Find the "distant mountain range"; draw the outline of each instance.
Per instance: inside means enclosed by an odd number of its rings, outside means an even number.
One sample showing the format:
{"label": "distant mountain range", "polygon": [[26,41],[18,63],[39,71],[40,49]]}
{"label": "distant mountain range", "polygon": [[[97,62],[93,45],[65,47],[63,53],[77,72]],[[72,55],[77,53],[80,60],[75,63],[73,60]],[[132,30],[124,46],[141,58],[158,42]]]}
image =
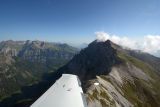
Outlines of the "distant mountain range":
{"label": "distant mountain range", "polygon": [[[116,44],[109,40],[102,42],[96,40],[91,43],[86,48],[82,49],[79,53],[75,54],[77,51],[73,48],[74,51],[68,51],[75,55],[71,60],[54,72],[48,73],[42,81],[33,86],[23,87],[21,94],[16,94],[9,98],[4,100],[0,105],[10,106],[13,105],[17,107],[27,107],[31,104],[55,82],[59,78],[60,78],[63,73],[73,74],[78,75],[82,83],[82,87],[86,96],[87,100],[88,107],[160,107],[160,82],[159,84],[160,78],[160,58],[154,56],[140,51],[134,50],[126,49]],[[20,59],[26,60],[26,58],[31,62],[35,63],[35,58],[31,59],[27,57],[20,54]],[[99,85],[94,85],[94,83],[99,83]],[[21,66],[25,64],[19,65]],[[26,52],[21,52],[24,53]]]}
{"label": "distant mountain range", "polygon": [[14,41],[10,40],[8,41],[4,41],[0,42],[0,99],[2,99],[9,96],[14,93],[19,93],[22,86],[31,85],[35,83],[40,81],[43,75],[43,74],[53,72],[63,65],[67,63],[78,51],[79,50],[66,44],[51,43],[47,42],[39,41]]}

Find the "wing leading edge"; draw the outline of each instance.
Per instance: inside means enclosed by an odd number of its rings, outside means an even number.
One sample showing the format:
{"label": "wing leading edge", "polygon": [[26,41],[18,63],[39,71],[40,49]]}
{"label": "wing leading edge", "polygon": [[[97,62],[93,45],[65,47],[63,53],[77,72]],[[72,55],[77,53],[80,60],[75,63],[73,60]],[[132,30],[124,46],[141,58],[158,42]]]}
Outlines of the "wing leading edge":
{"label": "wing leading edge", "polygon": [[76,75],[68,74],[63,74],[61,78],[56,81],[40,98],[31,105],[31,107],[87,107],[86,100],[83,94],[82,87],[81,89],[81,84],[77,76]]}

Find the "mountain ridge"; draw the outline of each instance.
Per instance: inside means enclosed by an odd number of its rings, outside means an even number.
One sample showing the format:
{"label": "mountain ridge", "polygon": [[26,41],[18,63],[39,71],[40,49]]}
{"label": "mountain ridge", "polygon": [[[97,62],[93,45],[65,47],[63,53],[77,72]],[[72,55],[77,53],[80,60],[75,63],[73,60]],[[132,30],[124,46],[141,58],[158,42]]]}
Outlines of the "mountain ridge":
{"label": "mountain ridge", "polygon": [[[75,74],[79,76],[82,83],[82,87],[86,94],[88,105],[90,107],[96,106],[99,107],[114,106],[119,107],[130,107],[134,106],[138,107],[143,106],[147,107],[152,106],[152,107],[159,106],[160,91],[158,90],[160,86],[158,82],[160,76],[152,61],[140,59],[147,53],[141,53],[142,55],[138,52],[133,50],[127,49],[115,44],[109,40],[108,40],[104,42],[99,41],[95,41],[88,45],[88,47],[84,49],[77,55],[66,65],[58,71],[64,71],[64,73],[68,73]],[[153,60],[158,58],[151,55],[147,54]],[[94,86],[94,82],[100,83],[100,86]],[[133,55],[136,53],[139,57]],[[159,58],[158,61],[153,62],[155,63],[159,62]]]}
{"label": "mountain ridge", "polygon": [[[83,49],[73,57],[70,61],[55,72],[48,75],[44,81],[37,86],[29,87],[27,89],[22,95],[15,95],[18,96],[4,101],[4,104],[7,104],[12,101],[13,102],[9,104],[22,105],[28,107],[27,104],[28,102],[30,104],[34,102],[36,98],[37,98],[44,92],[64,73],[74,74],[79,76],[81,81],[82,85],[87,101],[88,107],[105,107],[109,106],[118,107],[156,107],[160,106],[160,90],[159,92],[160,86],[159,82],[160,78],[159,71],[152,65],[152,61],[144,61],[140,58],[147,53],[143,53],[141,56],[138,51],[130,50],[124,48],[109,41],[102,42],[98,41],[94,41],[84,49]],[[152,60],[156,59],[158,61],[154,61],[154,63],[159,63],[159,59],[151,55],[147,54]],[[134,57],[133,53],[139,54],[139,57]],[[29,88],[32,93],[32,95],[27,92]],[[99,85],[94,85],[94,83],[99,83]],[[13,103],[15,102],[19,102],[19,99],[21,103]],[[26,95],[29,96],[26,100]],[[34,92],[36,88],[36,93]],[[40,88],[44,88],[42,90]]]}
{"label": "mountain ridge", "polygon": [[17,41],[7,40],[9,41],[4,41],[0,42],[0,92],[0,99],[7,97],[16,92],[20,93],[19,92],[21,87],[28,85],[31,85],[41,80],[42,76],[46,73],[54,72],[57,69],[62,66],[70,60],[78,51],[79,50],[75,48],[66,44],[61,44],[48,42],[40,41],[28,41],[30,40],[24,41]]}

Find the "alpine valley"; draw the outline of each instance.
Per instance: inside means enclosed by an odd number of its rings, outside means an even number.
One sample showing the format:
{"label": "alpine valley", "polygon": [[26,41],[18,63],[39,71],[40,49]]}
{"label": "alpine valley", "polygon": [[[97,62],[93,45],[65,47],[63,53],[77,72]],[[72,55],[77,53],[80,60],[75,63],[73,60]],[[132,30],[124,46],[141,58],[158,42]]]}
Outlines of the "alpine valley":
{"label": "alpine valley", "polygon": [[[154,56],[147,53],[142,52],[138,50],[133,50],[126,48],[120,46],[116,44],[109,40],[103,42],[101,41],[95,40],[86,47],[79,52],[76,49],[65,44],[53,44],[40,42],[36,41],[16,42],[10,41],[6,42],[2,42],[0,46],[1,52],[1,71],[1,88],[1,96],[5,95],[5,94],[9,95],[10,90],[15,91],[21,86],[29,84],[33,86],[24,87],[21,89],[22,93],[13,95],[9,98],[2,101],[1,104],[6,107],[11,105],[23,107],[27,107],[31,104],[43,93],[64,73],[77,75],[81,81],[83,90],[85,94],[87,101],[88,107],[160,107],[160,65],[160,58]],[[42,78],[43,72],[47,72],[48,74]],[[95,82],[100,84],[98,85],[94,85]],[[41,77],[41,82],[37,82]],[[36,82],[36,85],[32,83]]]}
{"label": "alpine valley", "polygon": [[63,65],[67,63],[74,55],[78,50],[66,44],[53,43],[38,41],[14,41],[11,40],[7,41],[2,41],[0,44],[0,100],[5,99],[3,98],[8,97],[14,93],[21,93],[20,89],[24,86],[29,86],[38,82],[41,81],[43,75],[46,74],[53,72]]}

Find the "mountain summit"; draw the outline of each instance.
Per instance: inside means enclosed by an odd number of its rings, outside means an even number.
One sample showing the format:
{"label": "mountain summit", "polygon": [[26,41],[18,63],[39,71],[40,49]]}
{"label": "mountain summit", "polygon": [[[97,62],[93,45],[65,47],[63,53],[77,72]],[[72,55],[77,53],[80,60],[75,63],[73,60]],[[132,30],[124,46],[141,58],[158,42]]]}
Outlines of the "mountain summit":
{"label": "mountain summit", "polygon": [[[66,65],[59,69],[59,73],[60,72],[75,74],[79,76],[82,83],[83,89],[86,94],[88,105],[90,107],[105,107],[109,106],[120,107],[133,107],[131,106],[140,107],[156,107],[160,106],[160,85],[159,80],[160,82],[159,68],[152,65],[160,64],[160,59],[149,54],[134,50],[126,49],[120,46],[115,44],[109,40],[102,42],[95,40],[84,49],[80,51],[80,53],[74,56],[72,60]],[[95,83],[99,83],[99,85],[95,85]]]}
{"label": "mountain summit", "polygon": [[[27,104],[29,105],[51,86],[57,79],[61,77],[61,75],[65,73],[70,74],[74,74],[80,77],[83,89],[87,99],[87,103],[88,107],[160,107],[160,82],[159,84],[160,78],[160,69],[159,65],[160,63],[160,59],[147,53],[142,52],[137,50],[133,50],[124,48],[116,44],[109,40],[102,42],[96,40],[91,43],[84,49],[83,49],[77,54],[66,64],[56,71],[48,74],[43,80],[43,81],[38,84],[31,87],[26,88],[26,91],[23,91],[24,93],[14,96],[10,99],[3,101],[2,105],[18,105],[23,106]],[[55,55],[62,55],[63,59],[65,59],[68,53],[72,53],[69,46],[68,49],[65,44],[60,46],[60,50],[53,45],[45,44],[42,42],[29,42],[29,40],[27,44],[26,41],[21,49],[22,53],[19,51],[20,54],[17,54],[21,60],[30,61],[30,63],[35,64],[41,58],[45,57],[51,61],[55,61]],[[11,57],[13,54],[7,53],[11,51],[3,51],[8,49],[3,44],[2,55],[9,56],[14,60],[17,61],[14,57]],[[50,49],[43,47],[48,47],[52,46]],[[65,49],[69,50],[64,52]],[[10,44],[13,41],[9,41]],[[62,51],[65,54],[61,54]],[[52,56],[49,56],[52,52]],[[30,56],[33,60],[30,60]],[[58,52],[60,54],[55,54]],[[35,57],[38,53],[39,55]],[[46,63],[47,65],[51,63]],[[20,66],[16,66],[17,68]]]}
{"label": "mountain summit", "polygon": [[111,41],[107,40],[109,41],[103,42],[99,42],[95,41],[90,44],[89,45],[88,47],[82,50],[81,51],[79,54],[75,55],[75,57],[62,69],[65,69],[65,73],[70,73],[75,74],[79,76],[81,80],[86,79],[94,78],[97,76],[95,75],[107,74],[109,73],[111,66],[112,66],[119,63],[119,60],[116,54],[116,50],[111,46]]}

